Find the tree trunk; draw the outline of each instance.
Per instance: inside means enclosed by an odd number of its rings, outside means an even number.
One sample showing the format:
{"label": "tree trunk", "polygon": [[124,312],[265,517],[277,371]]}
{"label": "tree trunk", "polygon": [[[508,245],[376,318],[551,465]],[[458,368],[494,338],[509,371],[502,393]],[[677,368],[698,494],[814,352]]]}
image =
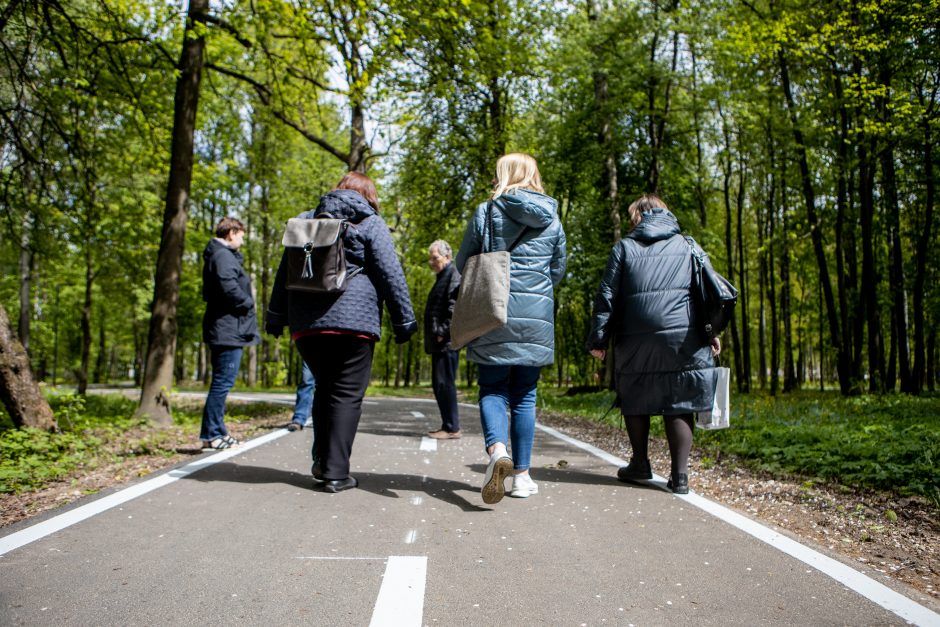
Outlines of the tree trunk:
{"label": "tree trunk", "polygon": [[30,299],[34,259],[34,253],[31,240],[33,224],[32,212],[30,210],[24,218],[21,237],[19,260],[19,304],[18,335],[24,349],[28,352],[30,340],[30,325],[32,308],[31,297]]}
{"label": "tree trunk", "polygon": [[103,306],[99,306],[99,329],[98,346],[95,366],[92,379],[94,383],[99,384],[106,382],[108,375],[108,355],[106,347],[106,340],[105,309]]}
{"label": "tree trunk", "polygon": [[[725,223],[724,242],[728,265],[727,272],[729,281],[735,283],[734,260],[732,245],[732,213],[730,195],[731,178],[733,174],[733,165],[730,141],[730,132],[726,125],[728,121],[724,120],[725,149],[726,157],[723,161],[722,167],[723,173],[723,183],[722,187],[725,212]],[[734,374],[738,392],[743,391],[742,386],[743,376],[741,361],[741,350],[736,319],[733,315],[730,322],[730,329],[732,340]]]}
{"label": "tree trunk", "polygon": [[737,218],[737,242],[738,268],[739,309],[741,314],[741,333],[742,375],[738,382],[738,389],[746,393],[751,391],[751,347],[748,304],[749,300],[747,274],[746,253],[744,245],[743,233],[744,229],[743,216],[745,197],[745,171],[743,161],[739,167],[738,189],[736,198]]}
{"label": "tree trunk", "polygon": [[798,389],[793,357],[793,344],[791,298],[789,240],[788,236],[787,201],[785,195],[786,187],[781,189],[784,196],[782,205],[783,209],[781,247],[780,270],[780,314],[783,322],[784,344],[784,375],[783,392],[787,393]]}
{"label": "tree trunk", "polygon": [[925,324],[924,297],[927,261],[929,255],[932,227],[932,221],[935,198],[935,183],[932,150],[931,125],[926,117],[923,123],[924,139],[922,147],[924,174],[926,185],[924,216],[917,240],[915,266],[915,274],[913,290],[914,326],[914,364],[912,378],[915,393],[921,393],[925,384],[925,380],[929,382],[929,388],[933,390],[932,377],[927,378],[927,368],[925,362]]}
{"label": "tree trunk", "polygon": [[819,267],[819,280],[822,282],[829,326],[830,339],[837,355],[837,367],[842,395],[848,395],[851,391],[847,355],[841,342],[838,314],[829,274],[820,222],[815,204],[815,196],[808,161],[807,150],[802,131],[797,118],[796,108],[790,84],[788,67],[784,56],[781,51],[778,55],[785,98],[792,127],[792,132],[796,146],[801,178],[801,184],[816,261]]}
{"label": "tree trunk", "polygon": [[54,414],[33,378],[27,353],[13,332],[6,309],[0,302],[0,399],[15,426],[36,428],[53,431],[57,428]]}
{"label": "tree trunk", "polygon": [[[907,303],[906,282],[904,270],[904,262],[900,232],[900,205],[898,195],[894,153],[893,147],[889,145],[881,152],[882,186],[889,224],[889,231],[892,259],[890,275],[893,300],[893,318],[896,331],[895,338],[897,365],[900,382],[900,391],[904,393],[916,393],[913,383],[910,361],[910,349],[908,341]],[[888,380],[892,389],[894,382],[893,377]]]}
{"label": "tree trunk", "polygon": [[84,299],[80,324],[82,333],[81,344],[81,359],[77,379],[77,393],[85,396],[87,389],[92,339],[91,322],[94,274],[92,265],[93,261],[90,248],[86,247],[85,256],[86,269]]}
{"label": "tree trunk", "polygon": [[[853,340],[853,332],[856,327],[856,316],[858,295],[854,227],[848,219],[847,213],[850,205],[847,173],[848,165],[848,148],[850,144],[848,114],[847,108],[843,104],[839,109],[839,134],[837,138],[836,163],[837,185],[836,201],[835,252],[837,271],[837,285],[842,335],[842,343],[846,352],[850,371],[851,394],[861,393],[860,355],[856,352],[856,344]],[[833,73],[833,82],[837,99],[841,102],[843,98],[843,88],[841,79]],[[820,307],[825,296],[820,289]],[[820,351],[824,348],[821,342]]]}
{"label": "tree trunk", "polygon": [[204,28],[208,11],[209,0],[190,0],[176,86],[170,167],[162,232],[155,274],[153,303],[148,338],[148,350],[138,416],[147,416],[157,424],[168,425],[172,422],[169,394],[173,381],[173,371],[177,331],[177,312],[189,197],[192,177],[194,134],[197,114],[205,44]]}
{"label": "tree trunk", "polygon": [[880,342],[880,328],[881,324],[877,299],[877,280],[875,272],[873,222],[874,212],[874,177],[866,146],[867,139],[862,138],[858,148],[860,217],[862,240],[862,271],[861,284],[866,288],[863,290],[867,325],[869,392],[878,393],[884,391],[884,357]]}

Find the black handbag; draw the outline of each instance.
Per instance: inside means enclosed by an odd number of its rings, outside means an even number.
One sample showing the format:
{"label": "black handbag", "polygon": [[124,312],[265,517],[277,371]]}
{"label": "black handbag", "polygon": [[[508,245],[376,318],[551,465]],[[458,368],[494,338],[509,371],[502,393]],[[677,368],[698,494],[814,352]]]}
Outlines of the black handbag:
{"label": "black handbag", "polygon": [[691,294],[701,328],[709,340],[719,335],[731,322],[739,291],[706,261],[707,254],[697,247],[693,238],[686,236],[692,255],[692,277]]}

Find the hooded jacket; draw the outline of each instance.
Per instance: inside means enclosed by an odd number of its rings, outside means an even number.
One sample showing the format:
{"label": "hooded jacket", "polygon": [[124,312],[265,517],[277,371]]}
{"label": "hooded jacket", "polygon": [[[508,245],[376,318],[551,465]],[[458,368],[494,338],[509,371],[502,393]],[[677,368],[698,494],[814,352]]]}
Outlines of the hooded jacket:
{"label": "hooded jacket", "polygon": [[678,221],[668,210],[657,209],[643,214],[640,223],[612,249],[596,298],[591,329],[587,344],[588,349],[606,349],[609,338],[613,334],[616,381],[621,410],[624,415],[672,415],[712,409],[717,373],[709,341],[694,323],[695,315],[690,294],[692,259],[688,241],[681,235]]}
{"label": "hooded jacket", "polygon": [[370,336],[378,340],[381,335],[382,303],[388,308],[396,341],[403,342],[418,330],[406,281],[388,227],[370,204],[357,192],[350,190],[334,190],[322,196],[317,209],[299,214],[299,219],[325,216],[345,219],[350,223],[343,240],[348,270],[362,269],[349,279],[346,291],[335,294],[315,294],[286,290],[287,261],[285,251],[277,272],[267,313],[267,327],[279,328],[288,325],[292,334],[313,330],[346,331]]}
{"label": "hooded jacket", "polygon": [[254,301],[252,296],[250,279],[243,269],[243,257],[242,253],[229,247],[217,238],[213,238],[208,243],[203,253],[203,299],[207,304],[203,320],[203,339],[208,345],[235,347],[253,345],[260,342]]}
{"label": "hooded jacket", "polygon": [[[522,238],[511,252],[510,285],[507,324],[472,341],[467,348],[467,359],[479,364],[541,366],[552,364],[554,357],[554,290],[564,275],[566,264],[566,237],[556,210],[556,201],[547,195],[524,189],[516,189],[492,201],[492,247],[487,245],[486,252],[508,249],[521,233]],[[455,263],[461,274],[469,257],[484,252],[484,231],[487,203],[482,203],[476,209],[466,229]],[[486,238],[490,240],[490,228],[486,225]]]}

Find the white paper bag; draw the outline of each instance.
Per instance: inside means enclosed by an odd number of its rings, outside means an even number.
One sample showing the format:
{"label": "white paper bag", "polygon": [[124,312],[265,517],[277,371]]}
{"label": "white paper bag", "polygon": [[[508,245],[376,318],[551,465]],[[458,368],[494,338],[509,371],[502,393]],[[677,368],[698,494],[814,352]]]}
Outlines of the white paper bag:
{"label": "white paper bag", "polygon": [[725,428],[729,427],[730,409],[730,368],[718,367],[716,369],[718,374],[714,401],[711,411],[701,412],[696,412],[696,424],[699,428],[708,430]]}

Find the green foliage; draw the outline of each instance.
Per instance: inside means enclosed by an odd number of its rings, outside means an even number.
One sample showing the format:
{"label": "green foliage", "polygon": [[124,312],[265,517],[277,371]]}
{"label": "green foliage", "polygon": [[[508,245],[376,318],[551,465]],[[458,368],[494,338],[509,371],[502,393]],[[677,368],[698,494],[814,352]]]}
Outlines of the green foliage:
{"label": "green foliage", "polygon": [[17,492],[38,487],[50,481],[62,478],[77,467],[92,459],[101,444],[101,439],[71,432],[53,433],[36,429],[12,429],[0,433],[0,492]]}
{"label": "green foliage", "polygon": [[[753,468],[777,475],[792,475],[838,483],[854,488],[872,488],[904,495],[919,495],[934,499],[940,489],[940,476],[936,471],[940,450],[940,398],[912,398],[900,396],[843,398],[833,393],[799,393],[776,398],[757,394],[732,396],[732,428],[716,431],[697,430],[695,446],[703,450],[709,464],[730,455]],[[613,397],[608,391],[569,397],[559,395],[550,389],[541,389],[540,398],[546,409],[600,421]],[[606,418],[607,424],[620,424],[620,414],[614,409]],[[661,421],[653,418],[653,433],[663,438]]]}

